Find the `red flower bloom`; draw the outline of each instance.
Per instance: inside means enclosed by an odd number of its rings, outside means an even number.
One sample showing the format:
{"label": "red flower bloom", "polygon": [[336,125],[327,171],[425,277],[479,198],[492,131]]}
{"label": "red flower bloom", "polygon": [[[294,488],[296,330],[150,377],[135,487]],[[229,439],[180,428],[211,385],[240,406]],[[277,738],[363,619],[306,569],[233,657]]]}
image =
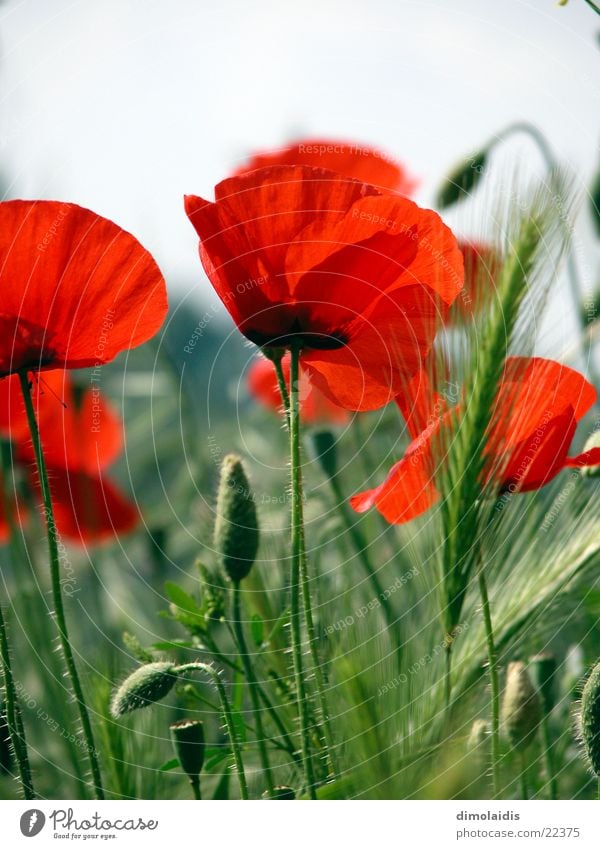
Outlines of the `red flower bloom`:
{"label": "red flower bloom", "polygon": [[262,169],[218,184],[215,204],[194,196],[185,197],[186,211],[200,237],[200,256],[209,278],[242,333],[259,346],[278,347],[301,346],[301,363],[315,385],[336,403],[348,409],[363,410],[380,408],[401,391],[404,382],[417,372],[434,339],[437,324],[462,287],[462,257],[452,234],[435,212],[421,209],[408,199],[381,193],[375,188],[320,169],[282,166]]}
{"label": "red flower bloom", "polygon": [[[122,448],[122,426],[118,415],[100,392],[94,387],[79,388],[73,383],[68,371],[47,371],[36,379],[32,395],[50,481],[56,527],[59,534],[72,541],[83,544],[102,541],[114,535],[132,530],[140,520],[138,510],[103,474],[103,470],[117,458]],[[31,487],[39,494],[39,485],[34,470],[35,458],[18,378],[14,375],[0,381],[0,435],[13,440],[15,460],[23,465]]]}
{"label": "red flower bloom", "polygon": [[[312,385],[310,378],[305,372],[301,370],[299,384],[300,414],[303,421],[307,424],[321,423],[334,424],[345,424],[349,418],[349,414],[346,410],[330,401],[319,389]],[[266,407],[277,412],[282,412],[281,399],[274,364],[269,360],[262,357],[253,362],[248,371],[247,378],[248,390],[253,397]],[[287,352],[282,361],[282,369],[289,389],[290,373],[290,358]]]}
{"label": "red flower bloom", "polygon": [[[578,422],[592,406],[596,397],[595,389],[582,375],[552,360],[514,357],[507,360],[504,379],[496,397],[495,413],[488,429],[486,456],[482,485],[493,484],[497,492],[520,492],[538,489],[547,484],[565,467],[574,466],[600,465],[600,448],[595,448],[573,457],[566,456]],[[350,501],[356,512],[363,512],[373,506],[391,523],[398,524],[406,522],[429,509],[440,497],[435,485],[435,438],[442,428],[450,427],[450,416],[456,407],[435,420],[411,443],[403,458],[392,467],[386,479],[379,487],[355,495]]]}
{"label": "red flower bloom", "polygon": [[276,165],[301,165],[326,169],[377,187],[383,190],[396,192],[403,195],[410,196],[418,186],[418,180],[410,176],[402,164],[370,146],[362,146],[337,140],[305,139],[275,150],[254,154],[245,165],[235,171],[233,176],[239,176],[260,168]]}
{"label": "red flower bloom", "polygon": [[0,377],[17,371],[94,366],[110,361],[121,351],[139,345],[155,334],[163,323],[167,308],[166,291],[162,276],[154,260],[135,238],[108,220],[73,204],[48,201],[17,201],[0,202],[0,285],[2,292],[0,311]]}

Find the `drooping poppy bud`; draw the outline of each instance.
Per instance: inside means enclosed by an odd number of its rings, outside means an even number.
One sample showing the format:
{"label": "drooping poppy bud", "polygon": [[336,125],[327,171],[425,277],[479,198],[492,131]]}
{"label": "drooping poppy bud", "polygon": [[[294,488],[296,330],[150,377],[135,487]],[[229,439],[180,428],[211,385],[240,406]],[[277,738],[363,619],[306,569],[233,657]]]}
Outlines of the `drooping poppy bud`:
{"label": "drooping poppy bud", "polygon": [[581,701],[580,724],[581,737],[586,755],[590,765],[595,775],[600,778],[600,663],[597,663],[590,674],[583,690]]}
{"label": "drooping poppy bud", "polygon": [[555,704],[554,680],[557,666],[556,659],[552,654],[544,653],[530,657],[529,664],[529,670],[532,681],[539,695],[542,707],[545,714],[549,714],[552,710]]}
{"label": "drooping poppy bud", "polygon": [[475,153],[470,157],[456,165],[439,188],[436,200],[437,205],[441,210],[453,205],[470,195],[478,184],[482,177],[487,160],[487,152],[483,150]]}
{"label": "drooping poppy bud", "polygon": [[241,458],[233,454],[229,454],[223,459],[217,502],[217,514],[214,533],[214,547],[226,574],[233,583],[243,580],[248,574],[255,560],[259,543],[259,529],[255,502]]}
{"label": "drooping poppy bud", "polygon": [[538,726],[541,720],[541,710],[540,701],[524,663],[519,661],[509,663],[506,679],[506,683],[502,708],[503,725],[510,744],[516,749],[525,750],[533,741]]}
{"label": "drooping poppy bud", "polygon": [[177,676],[174,665],[170,662],[155,662],[144,665],[132,673],[120,686],[113,697],[110,710],[112,716],[116,718],[159,701],[169,693],[177,681]]}
{"label": "drooping poppy bud", "polygon": [[199,776],[202,770],[205,754],[205,748],[204,725],[202,720],[184,719],[170,725],[170,731],[176,755],[183,769],[199,798]]}

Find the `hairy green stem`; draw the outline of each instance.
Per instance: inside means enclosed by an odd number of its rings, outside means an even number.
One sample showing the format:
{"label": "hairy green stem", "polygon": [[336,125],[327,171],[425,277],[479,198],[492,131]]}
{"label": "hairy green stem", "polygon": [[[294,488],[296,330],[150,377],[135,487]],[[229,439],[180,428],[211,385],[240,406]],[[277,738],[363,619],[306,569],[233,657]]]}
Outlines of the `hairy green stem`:
{"label": "hairy green stem", "polygon": [[241,747],[236,731],[230,702],[219,670],[206,663],[196,661],[175,668],[177,672],[196,670],[202,671],[210,677],[217,690],[221,704],[224,719],[236,767],[240,789],[241,798],[245,800],[249,798]]}
{"label": "hairy green stem", "polygon": [[491,699],[491,752],[493,789],[494,799],[498,798],[500,789],[500,702],[497,658],[488,592],[484,574],[483,564],[479,563],[478,580],[486,637],[488,657],[488,670],[490,683]]}
{"label": "hairy green stem", "polygon": [[36,798],[32,780],[28,757],[26,739],[12,671],[8,640],[5,621],[0,604],[0,653],[5,694],[6,708],[6,716],[9,735],[16,761],[24,797],[29,800]]}
{"label": "hairy green stem", "polygon": [[241,615],[241,598],[240,581],[233,583],[233,609],[234,629],[244,671],[249,690],[255,721],[257,741],[262,768],[267,786],[268,795],[272,798],[274,794],[274,785],[262,722],[261,708],[254,669],[247,647]]}
{"label": "hairy green stem", "polygon": [[43,500],[49,554],[54,616],[59,632],[60,642],[72,688],[77,704],[96,796],[98,800],[104,799],[101,773],[89,714],[69,638],[62,596],[60,572],[60,559],[58,549],[56,527],[47,471],[38,427],[35,415],[27,372],[18,372],[26,410],[30,433],[32,440]]}
{"label": "hairy green stem", "polygon": [[310,713],[303,665],[301,611],[301,584],[307,583],[305,571],[302,567],[304,545],[303,540],[302,487],[300,460],[300,420],[298,391],[299,371],[299,348],[292,345],[291,354],[289,412],[289,424],[292,504],[291,509],[291,579],[290,583],[291,601],[291,628],[293,663],[301,734],[302,756],[308,795],[312,799],[316,799],[316,790],[310,739]]}

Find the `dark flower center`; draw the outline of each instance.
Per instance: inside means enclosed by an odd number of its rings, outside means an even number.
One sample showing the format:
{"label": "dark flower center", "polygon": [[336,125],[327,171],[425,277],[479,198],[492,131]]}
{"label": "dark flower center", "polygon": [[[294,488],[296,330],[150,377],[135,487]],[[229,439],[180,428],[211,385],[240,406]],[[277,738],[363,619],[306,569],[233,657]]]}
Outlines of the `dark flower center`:
{"label": "dark flower center", "polygon": [[264,333],[250,329],[243,331],[247,338],[259,347],[289,347],[296,345],[302,348],[310,348],[316,350],[334,350],[343,347],[349,341],[343,332],[323,333],[303,329],[299,320],[295,319],[290,328],[280,334],[274,335]]}

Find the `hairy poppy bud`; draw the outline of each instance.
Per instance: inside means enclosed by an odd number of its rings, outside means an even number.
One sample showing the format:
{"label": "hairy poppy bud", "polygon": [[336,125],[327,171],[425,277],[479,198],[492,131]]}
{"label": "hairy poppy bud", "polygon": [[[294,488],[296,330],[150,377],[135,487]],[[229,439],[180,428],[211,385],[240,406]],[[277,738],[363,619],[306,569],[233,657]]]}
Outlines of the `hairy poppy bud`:
{"label": "hairy poppy bud", "polygon": [[590,188],[590,206],[597,233],[600,237],[600,169],[599,169]]}
{"label": "hairy poppy bud", "polygon": [[117,718],[123,715],[156,702],[165,697],[175,685],[177,678],[174,665],[169,662],[155,662],[144,665],[131,674],[120,686],[113,697],[110,710],[113,717]]}
{"label": "hairy poppy bud", "polygon": [[477,152],[466,160],[460,162],[445,179],[438,191],[436,202],[439,209],[444,209],[453,205],[462,200],[474,190],[481,179],[487,160],[487,154],[485,150]]}
{"label": "hairy poppy bud", "polygon": [[326,476],[330,479],[334,478],[338,471],[336,440],[334,434],[328,430],[321,430],[312,434],[312,445],[315,458],[318,462]]}
{"label": "hairy poppy bud", "polygon": [[595,775],[600,778],[600,663],[597,663],[590,674],[583,690],[581,701],[580,726],[581,737],[588,760]]}
{"label": "hairy poppy bud", "polygon": [[280,800],[296,800],[295,791],[291,787],[284,785],[279,785],[274,787],[272,795],[271,796],[267,790],[263,794],[263,799]]}
{"label": "hairy poppy bud", "polygon": [[255,560],[259,542],[259,530],[255,503],[241,459],[237,455],[230,454],[225,457],[222,464],[217,503],[217,515],[214,534],[214,546],[226,573],[232,582],[237,583],[247,576]]}
{"label": "hairy poppy bud", "polygon": [[506,683],[502,708],[503,723],[507,737],[513,747],[523,750],[527,748],[533,740],[538,726],[541,720],[541,708],[539,698],[523,662],[517,661],[509,664],[507,672]]}
{"label": "hairy poppy bud", "polygon": [[192,784],[197,781],[204,762],[205,751],[204,725],[202,720],[185,719],[169,725],[175,752],[182,768]]}
{"label": "hairy poppy bud", "polygon": [[555,656],[545,653],[531,657],[529,661],[529,670],[532,681],[538,693],[544,713],[549,714],[552,710],[555,704],[554,681],[557,666]]}

